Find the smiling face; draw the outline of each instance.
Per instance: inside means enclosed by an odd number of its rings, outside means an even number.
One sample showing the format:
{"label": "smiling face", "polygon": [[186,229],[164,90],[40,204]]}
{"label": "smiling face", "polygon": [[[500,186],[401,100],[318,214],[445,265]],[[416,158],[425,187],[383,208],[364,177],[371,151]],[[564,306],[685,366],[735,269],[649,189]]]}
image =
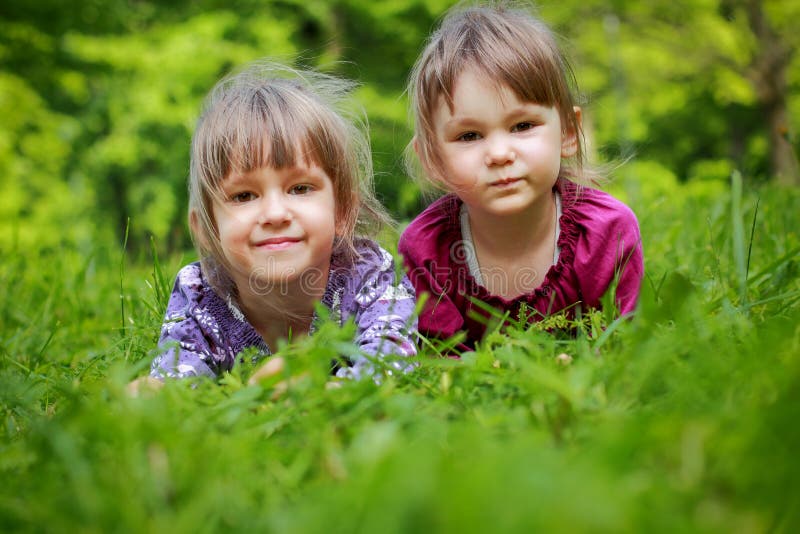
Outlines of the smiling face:
{"label": "smiling face", "polygon": [[440,168],[431,170],[446,187],[460,197],[471,213],[475,210],[494,215],[510,215],[541,206],[543,202],[552,202],[552,189],[558,177],[562,158],[574,155],[576,148],[575,134],[563,134],[558,108],[522,101],[509,88],[492,84],[480,73],[467,68],[457,79],[452,96],[452,110],[442,98],[433,118],[436,149],[442,163]]}
{"label": "smiling face", "polygon": [[221,185],[221,198],[214,201],[212,209],[222,251],[240,295],[246,291],[267,291],[277,284],[291,283],[301,279],[317,288],[320,280],[327,280],[336,229],[334,189],[330,177],[316,164],[304,164],[301,159],[297,165],[279,169],[263,167],[244,173],[234,173],[224,179]]}

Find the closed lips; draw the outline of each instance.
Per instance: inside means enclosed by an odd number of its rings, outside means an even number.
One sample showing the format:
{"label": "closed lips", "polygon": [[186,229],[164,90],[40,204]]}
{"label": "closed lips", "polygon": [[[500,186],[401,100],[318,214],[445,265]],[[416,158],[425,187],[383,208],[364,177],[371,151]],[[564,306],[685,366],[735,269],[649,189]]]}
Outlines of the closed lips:
{"label": "closed lips", "polygon": [[520,180],[519,178],[505,178],[503,179],[497,180],[490,183],[490,185],[498,186],[507,185],[516,182]]}
{"label": "closed lips", "polygon": [[285,237],[275,237],[262,240],[255,243],[255,246],[272,249],[279,249],[286,248],[292,245],[301,241],[301,238]]}

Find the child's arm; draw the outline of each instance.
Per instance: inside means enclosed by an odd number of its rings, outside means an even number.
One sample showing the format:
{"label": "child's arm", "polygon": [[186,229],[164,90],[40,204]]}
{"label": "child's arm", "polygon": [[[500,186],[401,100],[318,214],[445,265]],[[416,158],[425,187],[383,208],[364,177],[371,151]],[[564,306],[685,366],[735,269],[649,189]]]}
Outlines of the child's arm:
{"label": "child's arm", "polygon": [[[462,302],[462,309],[453,301],[454,293],[453,273],[455,269],[448,261],[446,257],[439,258],[429,252],[420,256],[420,249],[431,244],[421,246],[429,237],[418,235],[410,235],[411,225],[401,237],[397,248],[403,259],[406,272],[418,299],[425,296],[426,300],[419,318],[419,330],[425,336],[444,340],[449,338],[465,328],[465,322],[462,313],[466,310]],[[444,286],[436,277],[444,277]]]}
{"label": "child's arm", "polygon": [[634,311],[638,300],[640,289],[644,274],[643,253],[640,233],[637,224],[627,236],[620,241],[620,253],[616,263],[615,278],[617,284],[615,298],[620,315],[626,315]]}
{"label": "child's arm", "polygon": [[[373,359],[388,355],[407,357],[416,356],[417,349],[414,341],[417,329],[417,320],[414,312],[416,304],[413,287],[405,275],[397,284],[393,258],[385,251],[376,246],[374,250],[362,252],[362,262],[373,262],[373,269],[368,269],[364,280],[360,281],[355,297],[354,319],[357,327],[357,334],[355,342],[364,353]],[[355,360],[352,366],[339,369],[337,376],[358,378],[375,374],[375,367],[367,356]],[[398,371],[407,372],[413,369],[413,365],[395,360],[389,365]]]}
{"label": "child's arm", "polygon": [[579,249],[577,256],[578,276],[584,298],[589,307],[599,307],[602,296],[612,288],[616,289],[615,300],[619,313],[623,315],[633,312],[637,302],[644,271],[641,237],[636,217],[630,209],[620,203],[612,218],[608,217],[603,228],[598,228],[596,233],[588,236],[586,241]]}
{"label": "child's arm", "polygon": [[183,268],[178,275],[170,297],[161,331],[159,346],[163,352],[152,361],[150,376],[158,379],[203,376],[215,378],[220,370],[220,362],[224,362],[228,359],[222,350],[214,350],[223,344],[212,345],[211,340],[221,341],[220,336],[221,330],[215,318],[207,312],[207,308],[198,304],[207,289],[202,280],[199,264],[191,264]]}

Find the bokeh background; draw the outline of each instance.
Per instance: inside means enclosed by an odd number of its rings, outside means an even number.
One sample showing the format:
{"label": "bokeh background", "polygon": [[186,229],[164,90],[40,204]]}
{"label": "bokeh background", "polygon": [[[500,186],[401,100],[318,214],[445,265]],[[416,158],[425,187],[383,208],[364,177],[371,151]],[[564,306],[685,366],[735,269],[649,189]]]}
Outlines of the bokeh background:
{"label": "bokeh background", "polygon": [[[444,0],[240,0],[0,0],[0,532],[457,532],[773,532],[800,533],[800,191],[797,165],[800,68],[797,0],[543,0],[539,15],[554,28],[574,63],[592,158],[615,169],[609,189],[635,209],[642,232],[647,267],[638,312],[630,322],[599,311],[585,316],[576,335],[557,335],[558,316],[530,326],[513,318],[460,360],[442,357],[435,345],[423,344],[417,372],[328,388],[330,359],[352,351],[352,331],[327,322],[312,336],[277,348],[288,364],[284,375],[259,386],[246,385],[254,366],[244,362],[216,381],[170,381],[159,393],[132,398],[125,386],[150,367],[175,272],[194,257],[185,222],[189,141],[204,95],[223,74],[265,55],[343,75],[362,83],[356,96],[368,113],[380,197],[402,225],[421,209],[426,200],[402,168],[402,153],[411,136],[403,91],[407,73],[435,22],[451,3]],[[397,237],[389,232],[378,237],[390,249]],[[293,384],[277,398],[279,379]]]}
{"label": "bokeh background", "polygon": [[[357,97],[368,113],[380,197],[399,221],[407,221],[421,209],[425,200],[403,170],[402,153],[411,136],[404,92],[407,74],[434,23],[453,2],[445,0],[285,0],[279,1],[153,0],[7,0],[0,7],[0,250],[5,254],[27,248],[97,249],[98,243],[121,244],[127,236],[128,252],[149,251],[152,241],[160,252],[191,251],[185,220],[189,141],[204,95],[220,77],[235,68],[264,55],[346,76],[362,84]],[[800,60],[798,56],[800,3],[792,1],[722,0],[639,1],[558,0],[539,4],[539,15],[555,29],[574,65],[593,159],[628,162],[617,171],[637,187],[670,189],[680,182],[726,184],[733,169],[740,169],[747,184],[799,183],[796,128],[800,115]]]}

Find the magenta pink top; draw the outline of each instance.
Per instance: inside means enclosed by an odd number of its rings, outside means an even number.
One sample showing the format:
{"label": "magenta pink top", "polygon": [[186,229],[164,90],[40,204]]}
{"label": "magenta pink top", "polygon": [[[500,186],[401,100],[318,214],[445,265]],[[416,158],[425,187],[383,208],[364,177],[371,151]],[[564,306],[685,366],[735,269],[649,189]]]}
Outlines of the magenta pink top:
{"label": "magenta pink top", "polygon": [[411,222],[400,238],[399,251],[403,256],[409,279],[415,287],[418,298],[424,293],[429,296],[419,319],[419,329],[424,335],[445,339],[461,331],[466,331],[468,347],[481,339],[485,331],[487,313],[471,301],[472,297],[502,312],[509,311],[515,318],[522,302],[538,311],[533,320],[567,309],[571,315],[579,303],[583,311],[601,307],[601,299],[617,277],[616,302],[621,315],[629,313],[635,308],[644,271],[640,232],[635,215],[626,205],[604,192],[587,187],[579,188],[572,182],[560,180],[555,187],[561,196],[562,214],[559,220],[560,234],[557,243],[560,250],[557,262],[549,269],[542,284],[535,290],[511,300],[492,294],[471,275],[463,248],[463,240],[459,216],[461,201],[454,195],[447,195],[436,201]]}

